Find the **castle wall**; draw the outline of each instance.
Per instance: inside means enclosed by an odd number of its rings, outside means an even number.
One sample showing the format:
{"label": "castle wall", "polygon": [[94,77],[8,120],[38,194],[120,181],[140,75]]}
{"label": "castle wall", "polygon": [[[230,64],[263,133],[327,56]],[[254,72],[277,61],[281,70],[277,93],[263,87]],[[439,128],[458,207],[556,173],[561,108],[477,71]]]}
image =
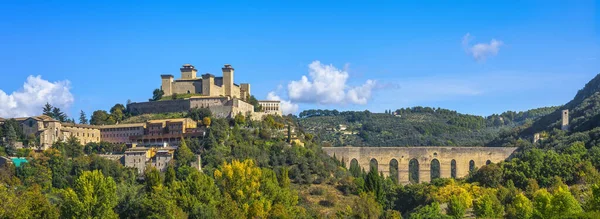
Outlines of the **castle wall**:
{"label": "castle wall", "polygon": [[150,102],[132,103],[128,105],[129,108],[134,115],[157,113],[180,112],[184,112],[190,110],[190,101],[187,99],[179,99],[177,100],[154,101]]}
{"label": "castle wall", "polygon": [[232,88],[232,96],[231,94],[232,98],[238,98],[242,99],[243,98],[240,92],[240,88],[239,86],[235,86],[235,84]]}
{"label": "castle wall", "polygon": [[183,94],[191,93],[195,93],[202,94],[202,81],[200,80],[192,80],[188,81],[176,81],[172,83],[172,93]]}
{"label": "castle wall", "polygon": [[233,107],[232,110],[232,114],[230,115],[234,116],[238,114],[242,114],[242,115],[246,116],[254,111],[254,106],[239,99],[233,99],[232,102]]}
{"label": "castle wall", "polygon": [[191,98],[189,99],[191,108],[205,108],[213,106],[219,106],[227,104],[228,98],[224,97],[216,97],[214,98]]}

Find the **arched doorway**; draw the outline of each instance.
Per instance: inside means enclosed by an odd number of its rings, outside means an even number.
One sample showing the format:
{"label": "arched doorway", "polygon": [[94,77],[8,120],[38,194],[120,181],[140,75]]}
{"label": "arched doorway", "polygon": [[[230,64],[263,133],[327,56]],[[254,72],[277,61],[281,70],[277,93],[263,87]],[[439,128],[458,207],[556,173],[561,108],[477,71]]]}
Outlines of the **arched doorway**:
{"label": "arched doorway", "polygon": [[361,169],[359,164],[357,160],[356,159],[352,159],[350,163],[349,170],[351,174],[355,177],[359,177],[361,173]]}
{"label": "arched doorway", "polygon": [[374,158],[373,157],[370,161],[369,167],[369,171],[373,171],[378,172],[378,161]]}
{"label": "arched doorway", "polygon": [[392,159],[389,164],[389,176],[392,180],[394,183],[398,183],[399,178],[398,167],[398,162],[396,159]]}
{"label": "arched doorway", "polygon": [[456,166],[456,160],[452,159],[454,160],[451,160],[451,178],[455,178],[453,179],[457,178],[457,176],[456,171],[457,173]]}
{"label": "arched doorway", "polygon": [[430,167],[430,174],[431,180],[433,180],[439,178],[440,178],[440,163],[437,159],[433,159],[431,162]]}
{"label": "arched doorway", "polygon": [[487,160],[486,163],[486,165],[488,165],[492,163],[490,160]]}
{"label": "arched doorway", "polygon": [[475,162],[472,160],[470,160],[469,165],[469,171],[471,172],[475,170]]}
{"label": "arched doorway", "polygon": [[419,183],[419,164],[418,160],[413,158],[413,159],[410,160],[409,165],[409,181],[412,183]]}

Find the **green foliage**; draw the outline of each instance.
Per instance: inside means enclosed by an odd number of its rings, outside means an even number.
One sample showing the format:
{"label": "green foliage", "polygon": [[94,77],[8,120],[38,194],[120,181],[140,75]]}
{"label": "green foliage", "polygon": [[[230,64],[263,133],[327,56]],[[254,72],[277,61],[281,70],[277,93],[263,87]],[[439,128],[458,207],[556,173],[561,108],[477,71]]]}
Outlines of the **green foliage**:
{"label": "green foliage", "polygon": [[533,215],[533,204],[524,194],[520,193],[516,196],[515,195],[513,202],[508,206],[506,210],[507,216],[508,218],[523,219],[527,219],[532,217]]}
{"label": "green foliage", "polygon": [[148,101],[157,101],[161,99],[162,99],[163,95],[164,95],[164,91],[160,89],[155,89],[153,92],[153,97]]}
{"label": "green foliage", "polygon": [[449,203],[448,204],[448,215],[449,215],[455,218],[463,218],[467,208],[467,201],[464,197],[464,196],[457,195],[453,195],[450,199]]}
{"label": "green foliage", "polygon": [[473,208],[475,215],[479,218],[501,218],[504,214],[504,208],[502,204],[500,202],[495,195],[486,194],[481,197],[473,201]]}
{"label": "green foliage", "polygon": [[415,211],[411,212],[407,218],[412,219],[447,219],[452,218],[452,217],[442,214],[438,203],[435,202],[431,203],[431,204],[419,207],[420,208],[415,209]]}
{"label": "green foliage", "polygon": [[80,111],[79,124],[88,124],[88,122],[89,122],[85,113],[83,110]]}
{"label": "green foliage", "polygon": [[117,204],[116,184],[111,177],[105,177],[100,171],[85,171],[76,181],[73,189],[68,188],[62,192],[62,197],[64,201],[61,207],[61,217],[68,218],[117,218],[118,216],[113,210]]}
{"label": "green foliage", "polygon": [[252,104],[254,107],[254,112],[262,112],[263,110],[261,105],[259,104],[257,99],[252,95],[248,97],[248,103]]}
{"label": "green foliage", "polygon": [[187,147],[186,141],[182,138],[181,143],[179,147],[175,152],[174,158],[175,158],[178,167],[185,166],[189,166],[191,162],[195,161],[195,157],[191,150]]}
{"label": "green foliage", "polygon": [[190,118],[196,121],[202,121],[204,118],[209,117],[209,119],[212,115],[212,112],[207,108],[193,108],[187,113],[186,117],[189,118]]}

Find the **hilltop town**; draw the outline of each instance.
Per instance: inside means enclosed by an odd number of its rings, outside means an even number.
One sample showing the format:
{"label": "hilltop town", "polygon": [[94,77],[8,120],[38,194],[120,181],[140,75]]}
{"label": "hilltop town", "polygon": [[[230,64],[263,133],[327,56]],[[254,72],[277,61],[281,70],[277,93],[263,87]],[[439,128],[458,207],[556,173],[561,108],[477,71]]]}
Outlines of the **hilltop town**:
{"label": "hilltop town", "polygon": [[[126,145],[125,153],[118,155],[101,155],[107,158],[120,161],[127,167],[134,167],[138,169],[140,174],[144,172],[148,164],[162,171],[166,170],[168,164],[173,158],[175,152],[183,139],[206,137],[206,129],[210,124],[210,117],[232,119],[236,117],[251,120],[261,120],[268,116],[282,116],[280,101],[264,100],[257,100],[252,96],[249,83],[234,84],[234,69],[231,65],[227,64],[222,68],[223,76],[217,77],[208,73],[197,78],[197,70],[192,64],[184,64],[180,69],[181,75],[180,79],[174,80],[174,75],[161,75],[160,98],[146,102],[129,103],[126,107],[129,116],[139,116],[172,113],[180,113],[185,114],[197,110],[203,110],[209,113],[196,121],[190,118],[150,119],[139,122],[129,123],[122,121],[115,121],[116,124],[88,124],[84,122],[77,124],[73,121],[60,121],[48,115],[44,115],[16,118],[0,118],[0,126],[8,120],[17,123],[21,133],[31,139],[25,142],[14,141],[9,143],[14,145],[15,149],[27,148],[40,152],[50,149],[57,142],[67,142],[71,137],[84,145],[91,143],[102,143]],[[199,155],[194,165],[200,170],[200,160]],[[0,141],[7,142],[8,138]]]}

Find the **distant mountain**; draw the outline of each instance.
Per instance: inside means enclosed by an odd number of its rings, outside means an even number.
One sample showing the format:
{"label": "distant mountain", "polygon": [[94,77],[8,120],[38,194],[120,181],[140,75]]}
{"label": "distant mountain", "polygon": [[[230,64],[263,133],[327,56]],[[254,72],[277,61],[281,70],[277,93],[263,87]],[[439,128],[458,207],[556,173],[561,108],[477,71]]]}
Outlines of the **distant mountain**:
{"label": "distant mountain", "polygon": [[486,117],[463,114],[451,110],[426,107],[412,107],[385,113],[372,113],[368,111],[360,112],[342,112],[326,110],[308,110],[299,114],[298,124],[304,131],[312,134],[320,140],[327,142],[334,146],[344,146],[348,145],[359,146],[479,146],[498,138],[501,131],[509,131],[513,128],[535,120],[555,111],[558,107],[547,107],[521,112],[508,111],[501,114],[496,114]]}
{"label": "distant mountain", "polygon": [[541,117],[530,124],[527,123],[508,132],[502,133],[498,138],[488,144],[493,145],[504,145],[512,143],[518,139],[531,139],[535,133],[539,133],[558,132],[562,124],[562,110],[569,110],[569,122],[570,130],[564,134],[571,135],[575,133],[583,133],[594,129],[600,126],[600,73],[585,85],[583,89],[579,90],[574,98],[563,106],[556,108],[553,112]]}

